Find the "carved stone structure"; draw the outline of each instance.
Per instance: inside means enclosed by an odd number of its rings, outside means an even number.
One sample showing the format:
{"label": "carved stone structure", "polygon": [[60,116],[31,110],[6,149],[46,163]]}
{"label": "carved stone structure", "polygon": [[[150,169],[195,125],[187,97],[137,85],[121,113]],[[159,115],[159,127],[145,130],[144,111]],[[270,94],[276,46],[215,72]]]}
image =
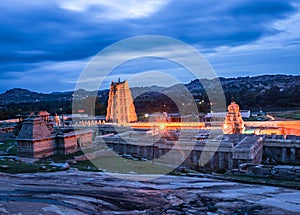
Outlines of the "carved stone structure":
{"label": "carved stone structure", "polygon": [[55,113],[54,119],[54,123],[55,121],[56,126],[60,126],[61,124],[59,116],[56,114]]}
{"label": "carved stone structure", "polygon": [[38,116],[39,116],[45,121],[49,121],[49,118],[50,114],[46,111],[39,111]]}
{"label": "carved stone structure", "polygon": [[234,102],[232,102],[228,107],[228,112],[226,115],[225,121],[223,127],[223,133],[226,134],[239,134],[243,133],[244,129],[245,129],[243,120],[240,112],[239,105]]}
{"label": "carved stone structure", "polygon": [[106,119],[107,122],[114,122],[120,124],[124,124],[137,121],[137,118],[130,89],[127,81],[121,82],[120,83],[120,79],[118,82],[112,82],[110,88],[108,103]]}
{"label": "carved stone structure", "polygon": [[[153,139],[143,139],[143,143],[147,143],[147,144],[141,145],[137,144],[142,140],[138,138],[143,134],[129,131],[121,134],[113,135],[107,135],[95,139],[97,144],[104,144],[113,150],[117,154],[129,154],[138,158],[146,158],[150,160],[160,158],[168,153],[171,149],[175,151],[168,155],[169,158],[168,165],[175,165],[178,160],[182,159],[182,154],[187,155],[181,165],[184,167],[195,169],[203,168],[212,171],[237,169],[240,164],[247,163],[259,165],[261,163],[263,151],[263,138],[260,136],[240,134],[241,135],[223,135],[210,139],[197,140],[196,143],[187,137],[180,137],[185,139],[180,141],[184,147],[175,148],[174,141],[170,141],[166,138],[153,137]],[[156,139],[154,144],[149,144],[146,141]],[[208,161],[208,162],[202,164],[203,160]],[[202,159],[207,156],[209,159]]]}
{"label": "carved stone structure", "polygon": [[84,130],[67,132],[59,131],[55,132],[51,132],[47,126],[47,123],[40,118],[30,118],[23,121],[22,127],[17,138],[18,146],[18,155],[28,157],[41,158],[59,154],[70,154],[76,152],[79,147],[84,147],[93,143],[93,130]]}
{"label": "carved stone structure", "polygon": [[264,157],[278,164],[278,163],[288,165],[292,164],[295,165],[300,165],[300,136],[290,135],[267,135],[264,144]]}

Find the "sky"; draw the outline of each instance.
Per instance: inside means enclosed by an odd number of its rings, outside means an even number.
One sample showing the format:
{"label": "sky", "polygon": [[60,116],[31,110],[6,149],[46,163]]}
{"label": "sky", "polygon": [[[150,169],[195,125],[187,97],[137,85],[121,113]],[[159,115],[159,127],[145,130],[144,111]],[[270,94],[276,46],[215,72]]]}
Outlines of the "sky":
{"label": "sky", "polygon": [[[0,93],[12,88],[25,88],[33,91],[42,92],[65,91],[73,90],[82,72],[97,53],[119,41],[138,36],[151,35],[161,35],[179,40],[197,49],[208,61],[218,77],[229,77],[252,76],[267,74],[279,74],[298,75],[300,66],[300,2],[295,0],[228,0],[224,1],[214,0],[146,0],[71,0],[45,0],[41,1],[31,0],[0,0]],[[155,84],[155,75],[147,75],[151,71],[164,73],[182,82],[186,83],[195,78],[188,70],[177,64],[166,59],[154,58],[140,58],[126,62],[113,70],[107,77],[103,87],[108,87],[109,82],[119,77],[123,79],[131,79],[132,75],[139,78],[132,79],[131,86],[142,86]],[[141,82],[145,78],[150,82]],[[127,55],[124,51],[119,55]],[[173,47],[174,52],[180,51]],[[167,80],[165,85],[171,84]]]}

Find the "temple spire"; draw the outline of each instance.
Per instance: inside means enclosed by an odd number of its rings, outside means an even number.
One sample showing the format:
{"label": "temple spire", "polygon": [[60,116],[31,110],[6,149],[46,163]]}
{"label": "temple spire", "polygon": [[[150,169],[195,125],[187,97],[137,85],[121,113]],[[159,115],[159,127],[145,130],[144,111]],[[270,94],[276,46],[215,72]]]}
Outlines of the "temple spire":
{"label": "temple spire", "polygon": [[243,133],[244,129],[244,122],[241,115],[239,107],[240,106],[233,101],[228,107],[228,111],[226,115],[225,121],[223,127],[223,133],[226,134],[239,134]]}
{"label": "temple spire", "polygon": [[137,118],[130,89],[127,81],[120,82],[120,78],[119,77],[118,82],[112,82],[110,89],[108,103],[106,118],[107,123],[108,122],[114,122],[120,124],[126,124],[130,122],[134,122],[137,121]]}

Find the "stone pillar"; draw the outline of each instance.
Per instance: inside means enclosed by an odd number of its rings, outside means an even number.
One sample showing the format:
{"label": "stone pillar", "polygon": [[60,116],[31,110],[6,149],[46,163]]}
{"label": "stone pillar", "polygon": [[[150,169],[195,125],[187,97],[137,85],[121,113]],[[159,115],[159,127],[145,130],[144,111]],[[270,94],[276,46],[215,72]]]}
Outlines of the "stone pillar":
{"label": "stone pillar", "polygon": [[198,162],[197,155],[196,151],[193,150],[191,154],[193,162],[191,163],[196,166],[197,166]]}
{"label": "stone pillar", "polygon": [[227,159],[228,161],[228,168],[229,170],[233,169],[233,164],[232,153],[228,153]]}
{"label": "stone pillar", "polygon": [[283,147],[282,150],[282,155],[281,160],[282,162],[286,162],[287,159],[286,158],[287,154],[286,156],[286,147]]}
{"label": "stone pillar", "polygon": [[218,153],[218,159],[219,157],[218,161],[218,165],[220,169],[222,169],[224,165],[223,162],[222,157],[223,159],[223,153],[219,152],[216,152],[217,155]]}
{"label": "stone pillar", "polygon": [[290,158],[291,162],[295,162],[296,160],[296,148],[291,148],[291,157]]}

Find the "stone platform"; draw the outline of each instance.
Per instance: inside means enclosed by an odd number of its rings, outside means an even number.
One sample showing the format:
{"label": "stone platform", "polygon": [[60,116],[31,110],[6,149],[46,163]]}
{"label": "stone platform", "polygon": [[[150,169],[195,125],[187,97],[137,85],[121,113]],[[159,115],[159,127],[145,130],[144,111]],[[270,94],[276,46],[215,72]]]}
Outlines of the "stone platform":
{"label": "stone platform", "polygon": [[[0,173],[0,214],[22,214],[26,215],[33,214],[57,215],[62,214],[69,215],[74,214],[78,215],[89,214],[211,214],[286,214],[291,215],[300,213],[300,191],[289,189],[267,186],[244,184],[200,177],[164,176],[151,181],[129,181],[120,179],[104,173],[96,173],[86,172],[71,171],[67,172],[45,173],[10,175]],[[139,177],[145,178],[148,176],[144,175]]]}

